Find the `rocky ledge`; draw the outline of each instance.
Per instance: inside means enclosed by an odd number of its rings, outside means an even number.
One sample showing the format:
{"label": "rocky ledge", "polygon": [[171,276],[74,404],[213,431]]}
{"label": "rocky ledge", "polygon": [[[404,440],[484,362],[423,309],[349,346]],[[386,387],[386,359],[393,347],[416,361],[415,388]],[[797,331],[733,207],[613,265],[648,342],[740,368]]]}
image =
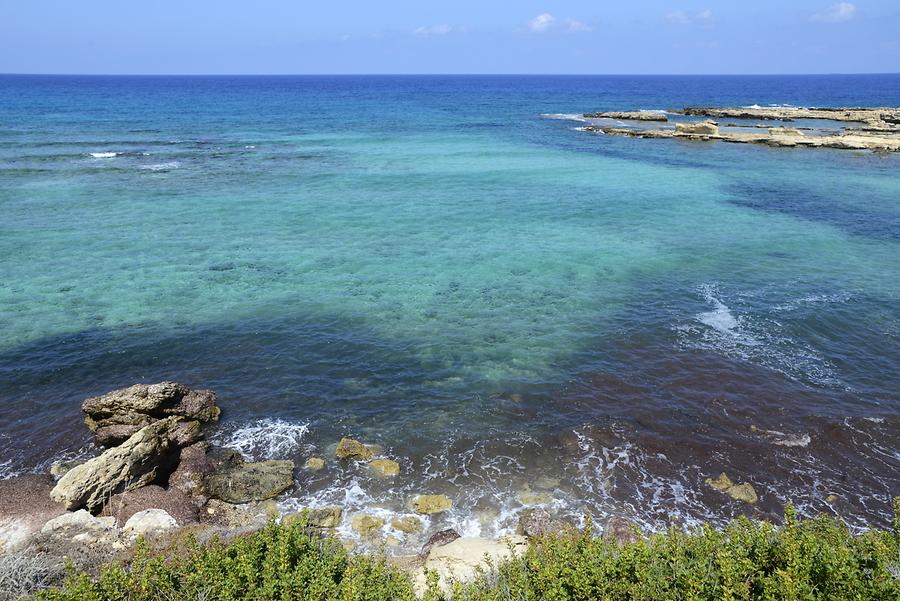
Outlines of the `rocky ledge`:
{"label": "rocky ledge", "polygon": [[587,113],[582,116],[591,119],[604,118],[622,120],[651,121],[665,122],[669,120],[667,116],[663,111],[611,111],[607,112]]}
{"label": "rocky ledge", "polygon": [[870,108],[848,107],[822,108],[776,107],[754,107],[687,107],[677,113],[689,116],[694,116],[720,118],[734,118],[789,121],[800,119],[829,120],[835,121],[864,123],[873,126],[900,130],[900,108],[882,107]]}
{"label": "rocky ledge", "polygon": [[878,135],[862,130],[846,130],[840,133],[819,135],[806,133],[794,128],[774,127],[764,133],[722,132],[716,123],[709,121],[697,123],[676,123],[675,129],[635,129],[619,127],[589,126],[583,127],[583,131],[640,138],[677,139],[701,141],[719,141],[746,144],[762,144],[774,147],[785,147],[828,148],[846,150],[870,150],[884,152],[900,152],[900,131],[895,135]]}

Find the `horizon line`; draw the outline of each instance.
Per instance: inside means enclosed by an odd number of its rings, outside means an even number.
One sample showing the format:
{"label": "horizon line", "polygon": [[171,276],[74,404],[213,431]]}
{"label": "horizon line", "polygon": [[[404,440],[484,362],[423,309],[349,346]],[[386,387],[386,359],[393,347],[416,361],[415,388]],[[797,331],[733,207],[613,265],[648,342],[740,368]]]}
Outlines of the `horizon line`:
{"label": "horizon line", "polygon": [[800,73],[766,73],[760,72],[738,73],[475,73],[453,72],[431,73],[311,73],[145,73],[63,73],[41,72],[0,72],[0,77],[9,76],[88,77],[368,77],[427,77],[450,76],[479,77],[649,77],[739,77],[744,76],[781,77],[838,76],[879,75],[900,75],[900,71],[895,72],[822,72]]}

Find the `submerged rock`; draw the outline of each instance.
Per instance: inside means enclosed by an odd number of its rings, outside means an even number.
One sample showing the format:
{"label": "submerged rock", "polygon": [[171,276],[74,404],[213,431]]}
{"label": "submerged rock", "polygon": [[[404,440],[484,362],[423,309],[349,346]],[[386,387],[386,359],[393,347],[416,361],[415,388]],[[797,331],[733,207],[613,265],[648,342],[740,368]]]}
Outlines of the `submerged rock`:
{"label": "submerged rock", "polygon": [[207,476],[204,481],[205,492],[209,497],[236,504],[258,501],[274,498],[293,486],[293,476],[294,462],[289,460],[268,460],[260,462],[235,465]]}
{"label": "submerged rock", "polygon": [[449,510],[452,506],[452,502],[446,495],[420,495],[411,501],[413,508],[417,513],[424,514],[434,514],[443,512]]}
{"label": "submerged rock", "polygon": [[420,519],[413,517],[396,517],[391,520],[392,528],[405,533],[409,534],[421,531],[423,527],[423,523]]}
{"label": "submerged rock", "polygon": [[217,420],[220,413],[214,392],[207,390],[192,390],[180,384],[169,381],[150,385],[139,384],[127,388],[116,390],[101,396],[87,399],[82,406],[87,426],[95,434],[98,445],[109,447],[122,443],[137,431],[158,420],[173,416],[184,417],[186,422],[194,421],[202,423]]}
{"label": "submerged rock", "polygon": [[325,462],[324,458],[316,457],[311,457],[306,460],[304,465],[305,469],[312,471],[319,471],[325,468]]}
{"label": "submerged rock", "polygon": [[377,475],[381,477],[392,477],[398,475],[400,472],[400,465],[398,462],[388,459],[377,459],[369,462],[369,468]]}
{"label": "submerged rock", "polygon": [[755,504],[758,500],[757,494],[753,486],[749,483],[735,484],[723,471],[717,479],[707,478],[704,482],[714,489],[727,494],[736,500],[742,501],[751,504]]}
{"label": "submerged rock", "polygon": [[336,451],[336,457],[343,460],[352,459],[365,461],[373,457],[374,452],[366,445],[354,439],[344,437],[338,444]]}
{"label": "submerged rock", "polygon": [[138,488],[155,481],[173,467],[175,457],[180,445],[197,441],[185,435],[190,431],[179,417],[170,417],[153,423],[141,429],[119,446],[109,449],[99,456],[69,470],[59,481],[51,492],[51,498],[64,504],[67,509],[87,508],[93,510],[100,508],[108,498],[117,493]]}
{"label": "submerged rock", "polygon": [[364,538],[368,539],[376,537],[379,530],[384,526],[385,522],[383,518],[375,516],[363,514],[357,514],[351,517],[351,527]]}
{"label": "submerged rock", "polygon": [[325,529],[332,529],[337,528],[340,524],[343,511],[341,507],[337,506],[319,508],[311,508],[282,517],[282,523],[288,524],[299,522],[312,528]]}

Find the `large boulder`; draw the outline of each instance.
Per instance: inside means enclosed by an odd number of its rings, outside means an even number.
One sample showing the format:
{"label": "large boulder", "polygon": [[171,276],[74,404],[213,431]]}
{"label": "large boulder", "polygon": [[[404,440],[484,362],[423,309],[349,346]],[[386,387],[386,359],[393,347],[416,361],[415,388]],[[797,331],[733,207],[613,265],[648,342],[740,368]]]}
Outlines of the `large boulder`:
{"label": "large boulder", "polygon": [[176,529],[179,525],[175,518],[164,510],[155,508],[151,508],[136,513],[128,519],[123,528],[123,532],[130,537],[147,536],[160,535],[170,531]]}
{"label": "large boulder", "polygon": [[180,446],[196,442],[200,434],[195,422],[185,422],[179,417],[170,417],[155,422],[139,430],[119,446],[109,449],[99,456],[69,470],[59,481],[50,493],[52,499],[65,505],[66,509],[72,510],[84,507],[92,511],[101,507],[113,495],[144,486],[164,477],[174,466]]}
{"label": "large boulder", "polygon": [[205,494],[209,497],[236,504],[272,499],[293,486],[293,478],[294,462],[289,460],[270,460],[255,463],[241,463],[229,466],[206,477],[204,481]]}
{"label": "large boulder", "polygon": [[151,385],[139,384],[127,388],[116,390],[101,396],[88,399],[82,405],[88,428],[95,433],[97,443],[107,447],[120,444],[140,429],[158,420],[177,415],[188,421],[204,423],[218,419],[220,410],[216,404],[216,395],[210,390],[192,390],[180,384],[169,381]]}

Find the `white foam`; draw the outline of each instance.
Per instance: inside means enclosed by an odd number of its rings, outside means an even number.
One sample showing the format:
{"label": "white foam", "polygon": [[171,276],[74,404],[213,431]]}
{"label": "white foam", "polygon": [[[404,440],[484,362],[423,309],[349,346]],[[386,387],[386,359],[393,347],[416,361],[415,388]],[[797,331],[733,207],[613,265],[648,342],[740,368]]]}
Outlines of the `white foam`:
{"label": "white foam", "polygon": [[177,161],[171,161],[167,162],[141,166],[141,169],[145,170],[156,171],[166,171],[179,168],[181,164]]}
{"label": "white foam", "polygon": [[222,435],[216,442],[223,446],[237,451],[253,459],[285,459],[297,454],[302,448],[302,440],[309,431],[309,423],[294,423],[279,419],[265,418],[240,427],[226,435]]}
{"label": "white foam", "polygon": [[116,157],[120,153],[114,152],[93,152],[88,154],[94,158],[112,158]]}
{"label": "white foam", "polygon": [[546,119],[561,120],[565,120],[583,122],[588,122],[589,120],[585,118],[582,114],[558,113],[552,114],[541,114],[541,117]]}
{"label": "white foam", "polygon": [[713,310],[708,312],[704,312],[697,315],[697,319],[702,323],[712,328],[721,333],[729,335],[734,335],[739,323],[729,307],[722,302],[719,298],[714,295],[714,289],[710,286],[705,286],[700,289],[707,302],[713,305]]}

